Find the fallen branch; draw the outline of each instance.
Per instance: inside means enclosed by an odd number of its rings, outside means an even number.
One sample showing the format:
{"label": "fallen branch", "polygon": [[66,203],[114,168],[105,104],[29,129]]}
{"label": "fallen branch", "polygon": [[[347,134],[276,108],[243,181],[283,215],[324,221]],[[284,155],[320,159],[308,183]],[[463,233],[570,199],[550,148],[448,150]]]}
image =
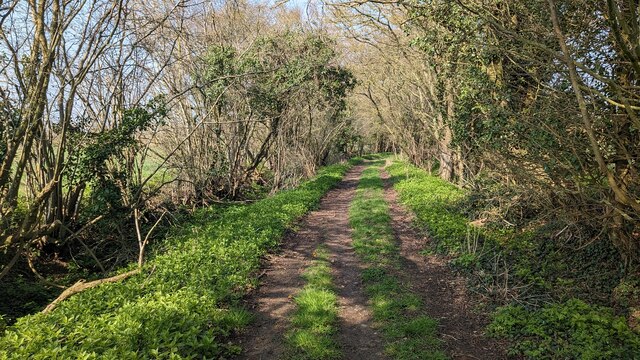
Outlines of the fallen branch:
{"label": "fallen branch", "polygon": [[41,312],[45,314],[51,312],[59,303],[73,295],[79,293],[88,289],[93,288],[104,283],[114,283],[132,276],[139,273],[141,269],[136,269],[131,271],[111,277],[88,282],[81,280],[77,282],[73,285],[61,293],[59,297],[49,304],[49,305]]}

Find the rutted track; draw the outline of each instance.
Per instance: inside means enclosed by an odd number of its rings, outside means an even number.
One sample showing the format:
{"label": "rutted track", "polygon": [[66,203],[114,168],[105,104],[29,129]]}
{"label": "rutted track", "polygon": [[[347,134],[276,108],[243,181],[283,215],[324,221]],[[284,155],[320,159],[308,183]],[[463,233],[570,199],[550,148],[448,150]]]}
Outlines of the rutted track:
{"label": "rutted track", "polygon": [[[244,350],[240,359],[282,359],[290,356],[285,340],[285,335],[290,326],[291,316],[296,306],[292,299],[304,286],[303,273],[312,263],[314,250],[323,243],[329,251],[332,271],[339,307],[339,327],[335,338],[344,359],[386,359],[384,339],[373,324],[370,305],[363,289],[361,274],[363,267],[352,247],[352,230],[349,224],[349,207],[354,198],[356,188],[365,166],[356,166],[348,172],[341,183],[321,200],[319,208],[306,216],[299,224],[300,230],[284,238],[282,252],[269,258],[260,286],[247,300],[257,319],[239,341]],[[413,216],[399,205],[396,192],[392,187],[387,175],[383,170],[382,174],[385,182],[384,199],[388,203],[394,235],[399,248],[402,268],[395,274],[409,290],[424,301],[424,312],[439,322],[439,337],[448,356],[454,359],[506,359],[505,344],[486,338],[483,333],[485,323],[482,317],[472,311],[473,302],[467,294],[463,279],[454,275],[448,268],[445,260],[437,256],[425,256],[420,254],[427,240],[412,227]]]}
{"label": "rutted track", "polygon": [[284,239],[282,253],[270,257],[260,286],[249,301],[254,310],[256,320],[251,328],[240,341],[245,351],[239,357],[245,359],[281,359],[285,354],[284,335],[287,329],[289,320],[295,305],[291,299],[304,285],[301,273],[311,264],[313,251],[320,243],[325,243],[331,253],[334,281],[337,287],[340,323],[338,339],[343,354],[346,359],[383,359],[383,345],[380,337],[372,326],[370,315],[360,281],[360,267],[350,245],[351,240],[348,219],[348,207],[353,198],[355,189],[364,166],[356,166],[348,173],[340,184],[323,198],[318,209],[308,214],[300,223],[300,230]]}

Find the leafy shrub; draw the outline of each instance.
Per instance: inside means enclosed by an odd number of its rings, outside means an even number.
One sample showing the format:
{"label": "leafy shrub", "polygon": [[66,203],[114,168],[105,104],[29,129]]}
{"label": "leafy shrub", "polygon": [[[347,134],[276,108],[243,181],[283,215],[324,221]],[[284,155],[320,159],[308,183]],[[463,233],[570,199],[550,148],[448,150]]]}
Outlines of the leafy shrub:
{"label": "leafy shrub", "polygon": [[521,355],[536,359],[553,358],[576,359],[635,359],[640,353],[640,338],[627,325],[624,318],[615,316],[611,309],[598,306],[591,306],[578,299],[571,299],[563,303],[553,304],[535,311],[530,311],[521,306],[506,306],[499,309],[489,327],[489,332],[495,335],[508,337],[516,342],[512,352]]}
{"label": "leafy shrub", "polygon": [[248,313],[240,308],[238,300],[255,284],[255,273],[259,267],[261,257],[276,246],[284,233],[295,221],[318,203],[323,194],[341,180],[349,165],[334,165],[321,170],[317,177],[294,190],[285,191],[250,205],[216,209],[214,216],[202,215],[197,217],[204,223],[195,223],[167,241],[164,251],[146,264],[141,274],[119,283],[105,284],[76,295],[63,302],[50,315],[37,314],[21,318],[0,337],[0,359],[49,358],[113,358],[124,359],[147,358],[218,358],[238,352],[239,348],[228,341],[228,336],[250,322]]}
{"label": "leafy shrub", "polygon": [[623,279],[615,288],[613,292],[614,298],[617,305],[624,308],[628,308],[633,307],[635,308],[640,307],[640,274],[632,274]]}

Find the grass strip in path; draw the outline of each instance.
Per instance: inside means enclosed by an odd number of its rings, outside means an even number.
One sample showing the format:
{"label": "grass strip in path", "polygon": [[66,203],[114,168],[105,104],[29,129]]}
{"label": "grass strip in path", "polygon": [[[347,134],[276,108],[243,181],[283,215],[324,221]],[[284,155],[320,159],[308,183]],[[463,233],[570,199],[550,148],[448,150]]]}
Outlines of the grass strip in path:
{"label": "grass strip in path", "polygon": [[288,352],[285,336],[291,327],[291,320],[296,309],[296,305],[292,298],[306,285],[302,273],[313,264],[313,253],[320,243],[325,246],[331,257],[331,273],[338,305],[338,329],[335,338],[339,345],[344,359],[385,359],[382,339],[373,327],[373,322],[367,305],[368,299],[361,285],[361,267],[351,243],[351,231],[347,214],[364,166],[356,166],[347,173],[340,184],[323,198],[317,210],[310,213],[299,223],[297,231],[283,241],[282,252],[270,258],[265,267],[265,276],[261,278],[260,286],[247,302],[254,310],[256,320],[251,327],[251,331],[244,334],[239,341],[247,346],[240,359],[285,359]]}
{"label": "grass strip in path", "polygon": [[387,342],[385,349],[388,355],[396,359],[445,359],[437,332],[438,322],[422,313],[423,305],[422,300],[407,289],[393,273],[401,270],[399,251],[392,231],[388,205],[384,199],[384,187],[379,168],[382,162],[378,161],[364,172],[349,211],[350,224],[353,229],[353,246],[367,267],[363,272],[363,281],[372,306],[374,319],[380,326]]}
{"label": "grass strip in path", "polygon": [[331,266],[329,259],[329,253],[326,246],[321,245],[313,252],[314,262],[304,273],[303,277],[306,281],[306,285],[295,297],[296,309],[291,320],[292,329],[286,334],[287,342],[291,349],[291,359],[336,359],[341,357],[341,352],[337,343],[334,338],[337,331],[338,311],[337,299],[332,281]]}

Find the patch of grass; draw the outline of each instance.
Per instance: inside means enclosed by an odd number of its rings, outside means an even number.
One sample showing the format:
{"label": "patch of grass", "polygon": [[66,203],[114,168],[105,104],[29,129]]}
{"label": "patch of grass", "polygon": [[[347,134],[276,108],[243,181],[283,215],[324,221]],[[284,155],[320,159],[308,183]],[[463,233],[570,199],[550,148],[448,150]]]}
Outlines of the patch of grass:
{"label": "patch of grass", "polygon": [[287,333],[286,338],[291,349],[290,359],[336,359],[341,357],[341,352],[334,338],[337,329],[338,311],[337,298],[333,286],[328,252],[325,246],[319,246],[314,253],[314,264],[306,270],[304,277],[307,283],[303,289],[294,299],[297,307],[291,321],[292,329]]}
{"label": "patch of grass", "polygon": [[232,335],[250,322],[249,312],[242,309],[240,300],[248,290],[256,285],[256,274],[262,257],[277,246],[285,231],[293,226],[294,222],[318,204],[321,197],[342,178],[349,167],[343,163],[322,169],[316,177],[293,190],[285,191],[249,205],[229,207],[215,210],[215,216],[198,216],[202,222],[187,227],[165,242],[164,251],[159,251],[144,267],[141,273],[122,282],[102,285],[74,296],[63,302],[50,315],[36,314],[20,318],[15,324],[7,328],[0,338],[0,359],[53,358],[85,359],[92,358],[126,359],[149,358],[175,359],[190,358],[225,358],[239,352],[240,348],[229,340]]}
{"label": "patch of grass", "polygon": [[145,186],[148,189],[153,190],[165,183],[172,180],[176,179],[177,175],[176,171],[167,167],[166,164],[162,165],[163,160],[157,155],[150,153],[144,160],[141,169],[141,176],[143,180],[150,177]]}
{"label": "patch of grass", "polygon": [[493,321],[488,330],[494,335],[511,338],[516,344],[511,350],[512,354],[524,356],[535,359],[549,358],[602,359],[636,359],[640,353],[640,337],[628,327],[624,318],[613,314],[612,309],[590,305],[578,299],[572,299],[562,303],[551,304],[535,311],[530,311],[521,306],[510,305],[500,308],[496,313]]}
{"label": "patch of grass", "polygon": [[374,320],[379,324],[386,339],[386,352],[395,359],[446,359],[437,332],[437,321],[421,313],[423,306],[421,299],[407,290],[397,278],[391,274],[390,270],[400,268],[399,251],[393,236],[388,206],[384,198],[383,185],[378,168],[372,166],[364,171],[354,199],[349,210],[350,223],[353,229],[353,241],[356,252],[369,267],[363,271],[362,276],[372,308]]}
{"label": "patch of grass", "polygon": [[363,159],[368,160],[384,160],[393,154],[389,153],[375,153],[373,154],[367,154],[362,156]]}
{"label": "patch of grass", "polygon": [[391,220],[387,204],[383,197],[384,187],[377,166],[382,163],[374,163],[374,165],[364,170],[354,199],[350,206],[349,213],[349,223],[354,230],[353,245],[356,252],[365,262],[393,266],[398,266],[398,249],[395,243],[393,232],[390,224]]}

